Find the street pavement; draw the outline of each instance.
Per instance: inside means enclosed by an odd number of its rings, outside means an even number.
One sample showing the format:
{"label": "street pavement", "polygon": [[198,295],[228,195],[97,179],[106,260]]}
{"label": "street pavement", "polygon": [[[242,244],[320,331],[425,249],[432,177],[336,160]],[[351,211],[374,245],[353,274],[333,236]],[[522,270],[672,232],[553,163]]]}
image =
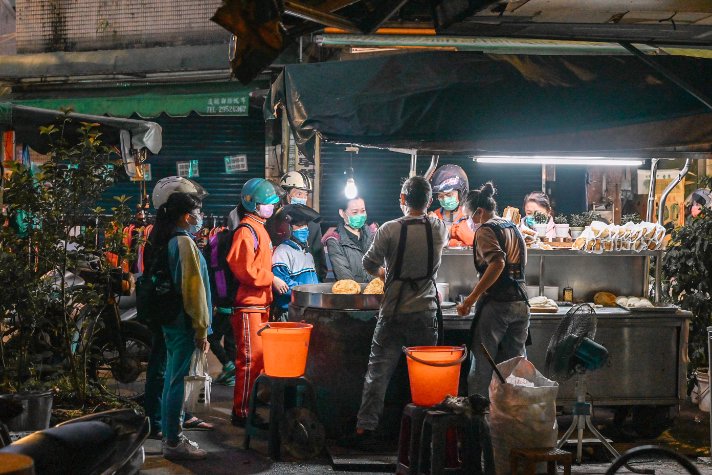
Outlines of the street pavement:
{"label": "street pavement", "polygon": [[[283,462],[272,462],[267,456],[267,442],[253,438],[249,450],[243,450],[244,430],[230,425],[230,411],[233,389],[213,384],[212,392],[213,406],[209,416],[202,416],[207,421],[215,424],[215,431],[189,431],[185,434],[209,452],[209,457],[202,461],[169,462],[161,457],[160,441],[148,440],[145,445],[147,458],[141,473],[147,475],[182,474],[208,474],[212,475],[227,474],[301,474],[318,475],[335,473],[327,454],[308,463],[290,458],[288,454],[283,455]],[[709,451],[709,415],[698,410],[696,406],[689,403],[684,406],[673,427],[656,440],[636,440],[624,443],[613,443],[621,453],[634,446],[652,444],[669,446],[691,458],[701,473],[712,475],[712,466],[707,458]],[[584,464],[572,467],[572,474],[604,474],[610,465],[602,447],[587,446],[584,455]],[[654,468],[657,474],[681,474],[688,473],[680,466],[670,461],[648,460],[634,466],[644,468]],[[610,438],[616,442],[615,437],[609,434],[616,431],[612,426],[612,413],[596,408],[594,422]],[[570,424],[571,417],[560,417],[559,426],[565,428]],[[352,475],[383,472],[350,471],[341,473]],[[629,473],[625,468],[617,473]],[[215,361],[210,367],[219,368]]]}

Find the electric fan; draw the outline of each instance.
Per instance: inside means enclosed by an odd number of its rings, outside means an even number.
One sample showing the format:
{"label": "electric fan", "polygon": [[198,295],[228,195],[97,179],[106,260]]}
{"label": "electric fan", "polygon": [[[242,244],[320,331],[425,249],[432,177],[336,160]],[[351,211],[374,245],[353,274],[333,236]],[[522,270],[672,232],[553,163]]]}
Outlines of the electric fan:
{"label": "electric fan", "polygon": [[596,314],[592,306],[588,304],[581,304],[572,308],[563,318],[550,340],[547,351],[546,360],[546,369],[549,377],[555,381],[562,382],[576,375],[576,403],[573,409],[573,421],[571,425],[557,444],[557,448],[561,448],[576,428],[578,431],[576,459],[577,463],[581,464],[583,434],[586,426],[590,431],[617,459],[620,455],[600,433],[593,425],[591,419],[591,404],[586,401],[586,372],[598,369],[608,360],[608,350],[593,340],[596,332]]}

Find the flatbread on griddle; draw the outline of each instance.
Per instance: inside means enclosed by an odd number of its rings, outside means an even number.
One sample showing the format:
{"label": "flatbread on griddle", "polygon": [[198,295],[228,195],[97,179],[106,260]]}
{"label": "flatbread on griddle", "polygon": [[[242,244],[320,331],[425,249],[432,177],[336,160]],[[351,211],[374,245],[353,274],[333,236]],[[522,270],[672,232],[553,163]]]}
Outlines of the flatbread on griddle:
{"label": "flatbread on griddle", "polygon": [[353,295],[361,293],[361,286],[356,281],[348,279],[340,280],[334,283],[332,287],[332,293],[337,294],[349,294]]}

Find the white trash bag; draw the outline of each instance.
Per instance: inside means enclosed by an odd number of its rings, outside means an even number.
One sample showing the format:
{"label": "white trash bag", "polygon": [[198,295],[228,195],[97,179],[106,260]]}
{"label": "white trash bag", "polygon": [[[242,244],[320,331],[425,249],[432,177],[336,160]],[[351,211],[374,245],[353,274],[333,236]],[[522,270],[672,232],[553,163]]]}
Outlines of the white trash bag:
{"label": "white trash bag", "polygon": [[184,379],[184,410],[196,414],[204,413],[209,411],[211,396],[210,392],[212,379],[208,372],[207,354],[196,348],[192,355],[189,373]]}
{"label": "white trash bag", "polygon": [[497,367],[505,380],[504,385],[494,372],[489,388],[490,408],[489,421],[496,471],[497,475],[510,474],[510,449],[515,448],[552,448],[556,446],[558,431],[556,416],[556,398],[558,391],[558,383],[543,376],[525,357],[519,356],[498,364]]}

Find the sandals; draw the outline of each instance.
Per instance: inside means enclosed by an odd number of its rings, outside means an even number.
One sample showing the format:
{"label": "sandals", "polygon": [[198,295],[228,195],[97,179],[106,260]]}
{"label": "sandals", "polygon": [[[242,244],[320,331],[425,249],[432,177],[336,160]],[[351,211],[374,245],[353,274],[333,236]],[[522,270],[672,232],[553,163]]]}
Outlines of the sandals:
{"label": "sandals", "polygon": [[184,421],[182,426],[184,430],[207,431],[214,430],[214,425],[203,420],[197,417],[192,417],[191,419]]}

